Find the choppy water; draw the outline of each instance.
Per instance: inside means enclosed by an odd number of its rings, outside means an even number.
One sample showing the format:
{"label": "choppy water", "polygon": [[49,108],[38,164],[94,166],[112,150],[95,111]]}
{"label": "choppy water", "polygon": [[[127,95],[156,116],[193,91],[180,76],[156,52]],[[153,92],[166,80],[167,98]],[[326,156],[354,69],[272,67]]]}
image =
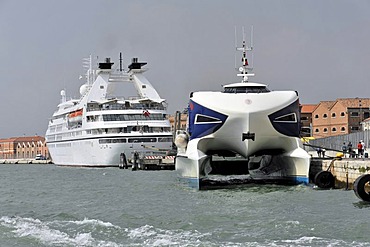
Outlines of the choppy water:
{"label": "choppy water", "polygon": [[225,189],[198,191],[189,188],[180,182],[174,171],[140,171],[120,170],[115,168],[103,169],[69,168],[58,167],[51,165],[0,165],[1,190],[0,205],[0,246],[7,246],[370,246],[370,205],[360,201],[352,191],[335,190],[325,191],[317,191],[308,186],[249,185]]}

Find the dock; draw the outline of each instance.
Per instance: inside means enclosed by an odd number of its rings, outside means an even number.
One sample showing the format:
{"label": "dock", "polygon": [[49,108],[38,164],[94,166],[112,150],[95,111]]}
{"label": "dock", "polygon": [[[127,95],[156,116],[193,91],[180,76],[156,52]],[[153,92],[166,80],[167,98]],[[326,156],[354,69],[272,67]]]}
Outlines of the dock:
{"label": "dock", "polygon": [[25,159],[0,159],[0,164],[53,164],[53,162],[49,159],[43,160],[29,159],[23,158]]}
{"label": "dock", "polygon": [[321,171],[329,171],[334,177],[334,188],[341,189],[353,189],[354,181],[359,177],[364,174],[370,174],[370,159],[366,158],[345,158],[341,159],[335,158],[328,158],[322,159],[314,158],[311,160],[310,171],[310,180],[312,181],[316,174]]}

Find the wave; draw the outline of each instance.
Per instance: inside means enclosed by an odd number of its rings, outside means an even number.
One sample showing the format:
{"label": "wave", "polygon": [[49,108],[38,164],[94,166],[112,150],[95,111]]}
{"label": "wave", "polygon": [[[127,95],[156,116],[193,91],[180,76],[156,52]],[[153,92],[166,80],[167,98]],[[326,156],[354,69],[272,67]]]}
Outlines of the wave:
{"label": "wave", "polygon": [[212,233],[201,233],[196,230],[185,230],[181,229],[173,230],[160,229],[150,225],[146,225],[138,227],[122,228],[111,223],[95,219],[71,220],[65,220],[43,221],[38,219],[15,216],[11,217],[7,216],[0,217],[0,224],[14,234],[14,238],[27,238],[32,239],[36,244],[40,243],[47,246],[99,246],[103,247],[134,246],[243,246],[242,244],[225,242],[218,242],[212,239]]}
{"label": "wave", "polygon": [[[226,240],[220,239],[219,232],[201,232],[194,229],[190,230],[178,229],[163,229],[149,225],[145,225],[137,227],[122,227],[101,220],[84,218],[83,220],[60,220],[44,221],[37,219],[27,217],[13,216],[2,216],[0,219],[1,232],[0,236],[4,234],[11,238],[15,238],[14,242],[19,242],[19,238],[32,242],[34,246],[99,246],[103,247],[138,246],[221,246],[227,247],[230,246],[248,246],[252,247],[257,246],[350,246],[368,246],[368,243],[354,242],[347,242],[343,240],[330,239],[311,236],[305,236],[289,239],[273,240],[263,239],[262,242],[249,236],[241,236],[233,235],[237,238]],[[287,221],[279,227],[295,227],[301,224],[297,221]]]}
{"label": "wave", "polygon": [[7,216],[0,217],[0,224],[8,228],[16,237],[23,238],[30,238],[37,242],[39,242],[44,245],[57,246],[111,246],[113,247],[121,245],[108,240],[98,240],[93,237],[93,232],[84,231],[80,232],[76,232],[75,229],[68,228],[64,229],[58,229],[58,226],[66,226],[71,224],[88,226],[89,225],[118,228],[111,223],[98,220],[93,220],[85,219],[81,221],[63,221],[65,222],[58,221],[44,222],[38,219],[15,216],[11,217]]}

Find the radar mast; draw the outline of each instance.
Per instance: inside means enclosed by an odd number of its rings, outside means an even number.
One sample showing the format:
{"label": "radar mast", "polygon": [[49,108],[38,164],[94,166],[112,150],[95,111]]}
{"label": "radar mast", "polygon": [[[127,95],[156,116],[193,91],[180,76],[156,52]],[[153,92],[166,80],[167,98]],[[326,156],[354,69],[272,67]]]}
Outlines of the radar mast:
{"label": "radar mast", "polygon": [[235,29],[235,40],[236,50],[242,52],[242,57],[241,62],[242,60],[242,66],[239,67],[238,70],[240,73],[237,74],[238,77],[242,77],[242,82],[244,83],[248,82],[249,77],[256,75],[253,72],[252,74],[253,66],[250,66],[247,57],[247,51],[252,51],[253,49],[253,25],[251,28],[251,37],[250,46],[247,46],[245,38],[245,31],[243,26],[242,29],[242,36],[243,38],[241,47],[237,47],[236,32],[236,26]]}

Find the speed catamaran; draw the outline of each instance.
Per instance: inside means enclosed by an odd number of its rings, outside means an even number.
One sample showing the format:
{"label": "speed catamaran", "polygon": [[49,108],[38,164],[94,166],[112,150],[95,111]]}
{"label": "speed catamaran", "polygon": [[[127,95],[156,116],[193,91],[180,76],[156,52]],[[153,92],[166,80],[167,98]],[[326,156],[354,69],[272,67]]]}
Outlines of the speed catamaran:
{"label": "speed catamaran", "polygon": [[[188,128],[186,133],[177,134],[175,142],[178,148],[175,166],[181,177],[187,179],[193,187],[200,189],[203,182],[212,171],[213,157],[218,156],[228,156],[245,158],[243,165],[248,167],[247,171],[252,180],[269,182],[296,184],[309,182],[309,175],[310,157],[304,149],[299,137],[300,127],[300,105],[297,91],[270,91],[266,85],[261,83],[250,82],[249,78],[253,76],[252,69],[247,60],[247,52],[253,49],[246,45],[243,31],[243,44],[237,50],[242,52],[242,64],[237,75],[242,78],[241,82],[225,85],[222,92],[191,92],[188,110]],[[223,167],[227,169],[229,163],[225,162]]]}
{"label": "speed catamaran", "polygon": [[122,69],[122,57],[120,54],[120,69],[114,69],[109,58],[98,64],[98,68],[93,68],[91,56],[85,60],[86,76],[86,81],[80,88],[80,98],[67,100],[65,89],[61,91],[61,101],[49,122],[46,134],[47,145],[53,162],[58,165],[99,167],[118,166],[123,163],[127,164],[127,160],[132,158],[133,154],[139,154],[143,156],[152,155],[161,155],[163,150],[171,150],[173,141],[171,129],[167,114],[167,102],[161,98],[150,82],[143,75],[145,62],[139,62],[137,58],[133,58],[127,70]]}

